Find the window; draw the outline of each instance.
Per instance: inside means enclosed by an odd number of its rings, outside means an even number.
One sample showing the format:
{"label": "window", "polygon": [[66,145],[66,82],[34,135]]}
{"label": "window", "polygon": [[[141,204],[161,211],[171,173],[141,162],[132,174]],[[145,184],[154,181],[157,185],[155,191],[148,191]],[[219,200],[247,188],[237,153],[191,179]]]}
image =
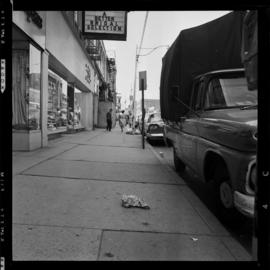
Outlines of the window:
{"label": "window", "polygon": [[31,130],[32,129],[40,129],[40,101],[41,79],[41,52],[32,45],[30,43],[30,54],[29,75],[29,111],[28,124]]}
{"label": "window", "polygon": [[[12,79],[13,77],[12,86],[12,125],[13,129],[32,130],[36,130],[40,129],[40,102],[41,80],[41,52],[37,48],[32,45],[28,43],[23,43],[26,44],[22,48],[14,49],[12,53]],[[18,43],[18,47],[20,46]]]}
{"label": "window", "polygon": [[247,87],[246,79],[243,77],[229,78],[213,78],[209,83],[207,90],[206,97],[204,105],[205,109],[216,109],[223,108],[238,107],[252,105],[257,105],[257,91],[249,91]]}
{"label": "window", "polygon": [[221,107],[225,107],[226,106],[226,102],[224,96],[221,86],[218,80],[219,79],[214,79],[210,81],[206,94],[205,105],[205,109]]}
{"label": "window", "polygon": [[76,26],[78,26],[78,11],[74,11],[74,21]]}
{"label": "window", "polygon": [[82,92],[76,88],[75,87],[74,106],[74,117],[73,119],[75,128],[76,127],[81,127],[82,125],[81,121],[82,107],[84,97]]}
{"label": "window", "polygon": [[66,127],[67,125],[67,83],[60,77],[56,74],[49,70],[48,85],[48,110],[47,127],[49,131],[53,131],[62,129]]}
{"label": "window", "polygon": [[203,91],[204,83],[205,82],[201,81],[195,86],[194,91],[197,92],[196,100],[195,105],[195,110],[200,110],[202,109],[201,100],[202,95]]}

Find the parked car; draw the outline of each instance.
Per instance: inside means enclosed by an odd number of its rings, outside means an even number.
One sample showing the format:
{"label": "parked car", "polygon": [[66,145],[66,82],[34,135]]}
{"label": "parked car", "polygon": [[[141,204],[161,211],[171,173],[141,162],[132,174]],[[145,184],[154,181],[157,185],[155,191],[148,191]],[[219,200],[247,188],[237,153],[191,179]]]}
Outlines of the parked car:
{"label": "parked car", "polygon": [[[182,172],[187,166],[197,174],[197,179],[213,186],[213,192],[209,192],[209,196],[214,196],[219,215],[230,220],[239,212],[249,217],[254,218],[254,206],[257,182],[256,178],[257,130],[257,93],[256,86],[252,92],[248,90],[246,72],[243,68],[241,57],[242,46],[241,42],[243,34],[241,30],[245,13],[238,11],[234,11],[205,24],[181,31],[171,47],[167,51],[162,61],[162,65],[160,85],[160,106],[163,118],[166,124],[164,129],[165,135],[173,144],[174,161],[176,170]],[[251,77],[251,81],[255,82],[254,73]]]}
{"label": "parked car", "polygon": [[187,165],[204,181],[213,183],[216,191],[217,201],[222,213],[228,217],[236,209],[246,216],[250,217],[254,217],[254,197],[256,186],[256,155],[257,133],[257,91],[248,91],[243,68],[238,70],[232,70],[215,72],[211,72],[197,77],[194,81],[193,93],[197,93],[191,100],[191,111],[182,117],[178,126],[166,125],[164,129],[165,136],[171,140],[173,144],[174,163],[177,171],[183,171]]}
{"label": "parked car", "polygon": [[159,112],[157,113],[150,114],[145,124],[145,131],[146,137],[149,142],[156,141],[163,141],[164,139],[164,133],[163,131],[164,127],[164,123]]}

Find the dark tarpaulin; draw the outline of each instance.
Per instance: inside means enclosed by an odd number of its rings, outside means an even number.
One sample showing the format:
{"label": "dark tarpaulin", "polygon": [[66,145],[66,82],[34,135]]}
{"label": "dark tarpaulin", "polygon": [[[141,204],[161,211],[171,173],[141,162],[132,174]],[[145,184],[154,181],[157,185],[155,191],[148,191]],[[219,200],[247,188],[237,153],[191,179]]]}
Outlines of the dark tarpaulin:
{"label": "dark tarpaulin", "polygon": [[242,61],[244,65],[246,77],[247,79],[248,89],[251,90],[257,90],[257,58],[258,46],[257,41],[258,43],[257,33],[258,29],[257,28],[257,11],[253,10],[249,11],[247,11],[246,15],[245,15],[243,23],[242,36],[242,46],[241,55]]}
{"label": "dark tarpaulin", "polygon": [[177,121],[181,115],[184,115],[189,110],[179,102],[172,99],[172,86],[178,86],[177,98],[189,106],[191,92],[192,80],[196,76],[210,71],[222,69],[239,68],[243,67],[241,60],[241,36],[243,17],[245,13],[241,11],[235,11],[205,24],[181,31],[177,38],[162,59],[162,65],[160,85],[160,94],[161,116],[164,120]]}

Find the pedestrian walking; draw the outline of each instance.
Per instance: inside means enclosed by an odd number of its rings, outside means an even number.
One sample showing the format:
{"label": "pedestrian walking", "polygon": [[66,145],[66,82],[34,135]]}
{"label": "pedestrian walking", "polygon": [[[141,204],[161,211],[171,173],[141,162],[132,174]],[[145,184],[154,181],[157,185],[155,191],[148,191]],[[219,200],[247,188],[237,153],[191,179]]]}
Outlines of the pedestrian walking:
{"label": "pedestrian walking", "polygon": [[109,131],[111,131],[112,125],[112,109],[110,109],[107,113],[106,115],[107,125],[106,129]]}
{"label": "pedestrian walking", "polygon": [[124,117],[124,112],[123,110],[119,116],[119,125],[121,129],[121,132],[123,132],[124,125],[124,121],[125,115]]}
{"label": "pedestrian walking", "polygon": [[126,118],[126,125],[130,124],[129,123],[129,115],[127,113]]}
{"label": "pedestrian walking", "polygon": [[131,128],[134,120],[134,116],[132,116],[134,115],[130,116],[129,123],[129,127]]}

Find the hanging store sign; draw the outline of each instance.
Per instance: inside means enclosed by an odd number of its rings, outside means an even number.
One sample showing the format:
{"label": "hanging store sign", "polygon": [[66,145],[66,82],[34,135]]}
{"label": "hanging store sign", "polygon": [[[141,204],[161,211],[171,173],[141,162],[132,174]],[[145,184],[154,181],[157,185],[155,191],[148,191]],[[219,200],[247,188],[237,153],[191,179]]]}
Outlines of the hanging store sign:
{"label": "hanging store sign", "polygon": [[126,40],[127,26],[127,11],[83,11],[83,32],[84,36],[90,39],[113,40]]}

